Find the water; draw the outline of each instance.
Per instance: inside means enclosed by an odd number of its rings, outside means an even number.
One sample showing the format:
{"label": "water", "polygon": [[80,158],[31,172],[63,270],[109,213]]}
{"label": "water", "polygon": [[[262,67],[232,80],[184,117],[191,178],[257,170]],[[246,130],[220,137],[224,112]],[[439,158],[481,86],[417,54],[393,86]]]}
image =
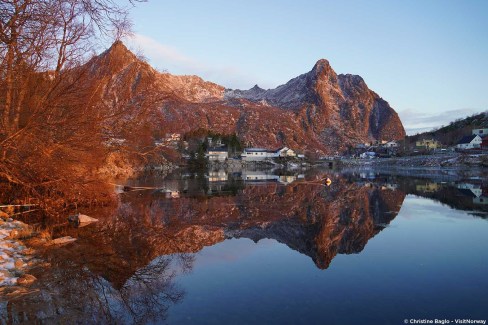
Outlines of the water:
{"label": "water", "polygon": [[[447,180],[440,175],[419,178],[368,171],[335,172],[319,171],[276,175],[261,172],[227,173],[222,171],[205,175],[177,174],[164,179],[149,177],[129,183],[159,188],[121,194],[121,205],[96,224],[81,228],[63,227],[57,230],[58,235],[71,235],[79,238],[75,244],[44,252],[43,257],[49,264],[37,269],[36,292],[10,302],[9,307],[2,308],[1,318],[15,322],[43,320],[48,323],[70,322],[91,323],[248,324],[403,324],[405,319],[446,319],[455,323],[456,319],[487,319],[488,287],[488,209],[484,179],[477,177],[459,178],[450,173]],[[325,176],[333,179],[330,186],[323,185]]]}

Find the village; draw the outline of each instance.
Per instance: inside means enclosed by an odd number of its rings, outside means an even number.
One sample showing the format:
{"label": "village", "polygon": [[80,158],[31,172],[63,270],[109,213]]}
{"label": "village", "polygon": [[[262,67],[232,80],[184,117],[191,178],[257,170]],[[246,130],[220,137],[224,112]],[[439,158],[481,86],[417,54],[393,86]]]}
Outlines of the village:
{"label": "village", "polygon": [[362,143],[355,146],[352,157],[367,159],[376,158],[388,158],[394,156],[408,156],[425,155],[440,154],[452,152],[468,153],[477,154],[485,152],[488,148],[488,129],[472,129],[472,134],[461,137],[454,145],[447,145],[433,138],[424,138],[409,142],[407,138],[401,141],[384,141],[380,140],[368,143]]}
{"label": "village", "polygon": [[224,162],[230,159],[235,160],[240,160],[248,162],[260,162],[269,161],[276,158],[289,158],[304,159],[305,155],[297,152],[289,147],[281,147],[277,149],[262,148],[248,147],[244,148],[235,135],[231,136],[232,141],[226,141],[227,137],[220,135],[215,135],[188,140],[184,140],[180,134],[176,133],[169,133],[161,140],[155,142],[156,146],[171,147],[182,152],[182,157],[187,160],[199,158],[204,158],[210,162]]}
{"label": "village", "polygon": [[277,159],[300,160],[315,160],[324,161],[338,159],[367,159],[409,156],[442,154],[454,152],[478,154],[488,150],[488,129],[472,129],[471,134],[463,136],[453,145],[447,145],[433,138],[424,138],[413,141],[408,137],[403,140],[379,140],[357,144],[342,155],[338,153],[330,156],[321,155],[313,159],[296,149],[285,146],[276,149],[253,147],[243,147],[234,134],[233,142],[225,141],[221,135],[202,137],[195,144],[195,140],[185,140],[181,134],[175,133],[166,134],[164,138],[156,142],[156,146],[170,147],[178,150],[186,160],[202,159],[211,163],[220,163],[238,160],[244,162],[270,162]]}

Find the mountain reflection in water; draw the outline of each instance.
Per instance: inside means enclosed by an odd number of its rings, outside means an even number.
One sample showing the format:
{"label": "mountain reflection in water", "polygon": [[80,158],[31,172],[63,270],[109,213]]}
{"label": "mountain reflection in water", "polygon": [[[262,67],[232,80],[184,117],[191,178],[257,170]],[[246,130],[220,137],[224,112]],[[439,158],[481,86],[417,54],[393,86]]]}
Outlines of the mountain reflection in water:
{"label": "mountain reflection in water", "polygon": [[[111,217],[98,216],[101,222],[82,228],[62,227],[55,230],[57,235],[69,235],[79,238],[74,244],[44,251],[40,257],[46,262],[34,272],[38,280],[28,295],[12,299],[2,307],[1,319],[14,323],[39,320],[51,322],[105,322],[128,323],[164,319],[172,305],[184,300],[185,292],[174,282],[177,277],[192,270],[195,254],[207,246],[211,246],[231,238],[248,238],[256,242],[264,238],[273,239],[309,257],[318,269],[327,269],[337,254],[351,254],[361,252],[370,239],[384,229],[397,216],[407,193],[423,196],[469,210],[484,209],[485,188],[481,182],[438,183],[430,180],[376,174],[350,173],[346,175],[316,172],[305,175],[278,175],[261,172],[233,173],[214,171],[203,175],[184,174],[169,180],[146,179],[132,182],[131,185],[151,186],[158,189],[122,193],[117,210],[103,213]],[[332,186],[326,187],[321,180],[327,177],[332,178]]]}

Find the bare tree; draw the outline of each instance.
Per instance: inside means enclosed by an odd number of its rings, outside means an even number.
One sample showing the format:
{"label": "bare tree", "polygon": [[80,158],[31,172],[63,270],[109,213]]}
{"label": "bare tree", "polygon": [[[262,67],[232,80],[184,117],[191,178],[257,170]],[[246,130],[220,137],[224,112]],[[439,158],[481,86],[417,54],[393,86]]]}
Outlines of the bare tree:
{"label": "bare tree", "polygon": [[82,65],[89,57],[99,40],[108,38],[117,39],[130,32],[131,25],[128,16],[128,7],[141,0],[128,0],[125,6],[113,0],[0,0],[0,181],[8,181],[14,189],[38,196],[68,198],[72,201],[96,190],[94,170],[103,162],[104,152],[101,137],[102,124],[109,114],[101,114],[97,96],[100,92],[96,83],[90,82],[89,71]]}

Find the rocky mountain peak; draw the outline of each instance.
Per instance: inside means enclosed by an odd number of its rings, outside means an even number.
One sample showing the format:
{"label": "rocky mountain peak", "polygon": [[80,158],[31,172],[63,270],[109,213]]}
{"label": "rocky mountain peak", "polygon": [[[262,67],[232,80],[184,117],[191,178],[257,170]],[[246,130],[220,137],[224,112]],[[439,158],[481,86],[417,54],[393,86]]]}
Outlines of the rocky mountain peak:
{"label": "rocky mountain peak", "polygon": [[310,75],[313,80],[324,81],[329,84],[336,84],[337,82],[337,75],[336,73],[331,66],[328,60],[324,59],[319,59],[316,63],[313,68],[308,74]]}
{"label": "rocky mountain peak", "polygon": [[319,59],[314,66],[312,70],[313,71],[317,73],[321,73],[323,71],[328,71],[332,70],[332,69],[328,60],[326,59]]}
{"label": "rocky mountain peak", "polygon": [[137,75],[143,74],[150,75],[155,75],[155,70],[148,64],[142,60],[141,60],[124,45],[122,41],[115,41],[110,48],[88,62],[88,66],[90,66],[92,74],[102,76],[111,77],[124,71],[126,75],[129,70],[134,74]]}
{"label": "rocky mountain peak", "polygon": [[122,62],[131,63],[138,60],[137,56],[133,53],[124,45],[122,41],[118,40],[112,44],[112,46],[100,55],[101,58],[115,60]]}

